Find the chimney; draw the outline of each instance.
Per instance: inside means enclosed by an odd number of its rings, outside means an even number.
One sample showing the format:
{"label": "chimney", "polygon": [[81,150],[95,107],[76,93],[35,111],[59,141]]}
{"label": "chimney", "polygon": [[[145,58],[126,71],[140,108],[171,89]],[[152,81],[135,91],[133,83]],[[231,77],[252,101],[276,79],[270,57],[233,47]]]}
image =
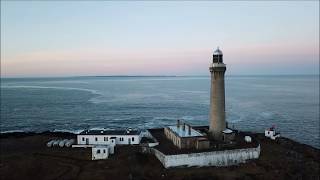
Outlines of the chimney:
{"label": "chimney", "polygon": [[192,126],[188,125],[188,135],[191,135],[191,127]]}
{"label": "chimney", "polygon": [[186,124],[184,122],[183,124],[183,131],[185,131],[185,128]]}
{"label": "chimney", "polygon": [[177,123],[177,129],[181,128],[180,127],[180,120],[178,118]]}

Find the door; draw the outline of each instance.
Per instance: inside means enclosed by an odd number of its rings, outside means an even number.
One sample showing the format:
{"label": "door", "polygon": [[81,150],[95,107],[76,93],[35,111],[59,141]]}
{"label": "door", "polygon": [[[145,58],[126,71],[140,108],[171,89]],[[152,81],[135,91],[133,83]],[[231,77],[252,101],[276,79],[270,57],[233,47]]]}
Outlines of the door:
{"label": "door", "polygon": [[86,143],[88,146],[89,142],[89,138],[86,138]]}
{"label": "door", "polygon": [[131,142],[131,138],[128,138],[128,143],[130,146]]}

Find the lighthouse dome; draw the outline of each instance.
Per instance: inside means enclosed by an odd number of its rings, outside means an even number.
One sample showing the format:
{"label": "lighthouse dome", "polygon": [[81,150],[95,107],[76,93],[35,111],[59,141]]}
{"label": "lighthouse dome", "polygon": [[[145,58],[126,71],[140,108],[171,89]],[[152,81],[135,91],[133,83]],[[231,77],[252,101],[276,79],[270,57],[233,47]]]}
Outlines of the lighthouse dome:
{"label": "lighthouse dome", "polygon": [[219,46],[213,53],[213,55],[223,55],[222,51],[219,49]]}

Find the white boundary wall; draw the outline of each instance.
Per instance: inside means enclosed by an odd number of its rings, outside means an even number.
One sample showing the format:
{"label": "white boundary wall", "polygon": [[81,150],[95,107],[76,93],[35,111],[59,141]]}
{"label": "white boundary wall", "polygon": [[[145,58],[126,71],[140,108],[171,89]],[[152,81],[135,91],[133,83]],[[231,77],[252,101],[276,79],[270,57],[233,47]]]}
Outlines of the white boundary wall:
{"label": "white boundary wall", "polygon": [[149,147],[153,147],[159,145],[159,143],[152,135],[148,130],[141,132],[140,136],[143,137],[145,137],[150,138],[154,140],[154,143],[147,143]]}
{"label": "white boundary wall", "polygon": [[254,159],[258,159],[260,155],[260,144],[257,148],[237,149],[231,150],[217,151],[197,153],[186,154],[172,155],[165,155],[161,152],[155,149],[152,149],[155,155],[163,165],[166,168],[182,166],[225,166],[236,165],[241,163],[245,163],[247,160]]}

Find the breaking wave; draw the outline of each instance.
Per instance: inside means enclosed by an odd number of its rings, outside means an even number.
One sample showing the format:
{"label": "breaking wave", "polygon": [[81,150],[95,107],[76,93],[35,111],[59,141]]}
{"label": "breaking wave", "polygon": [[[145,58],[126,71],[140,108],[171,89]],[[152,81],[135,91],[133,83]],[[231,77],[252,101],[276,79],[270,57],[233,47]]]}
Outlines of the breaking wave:
{"label": "breaking wave", "polygon": [[81,88],[66,87],[62,87],[48,86],[24,86],[26,85],[20,86],[10,86],[4,85],[0,87],[3,88],[26,88],[43,89],[49,89],[66,90],[70,90],[83,91],[91,93],[97,95],[101,95],[103,94],[97,91],[97,90]]}

